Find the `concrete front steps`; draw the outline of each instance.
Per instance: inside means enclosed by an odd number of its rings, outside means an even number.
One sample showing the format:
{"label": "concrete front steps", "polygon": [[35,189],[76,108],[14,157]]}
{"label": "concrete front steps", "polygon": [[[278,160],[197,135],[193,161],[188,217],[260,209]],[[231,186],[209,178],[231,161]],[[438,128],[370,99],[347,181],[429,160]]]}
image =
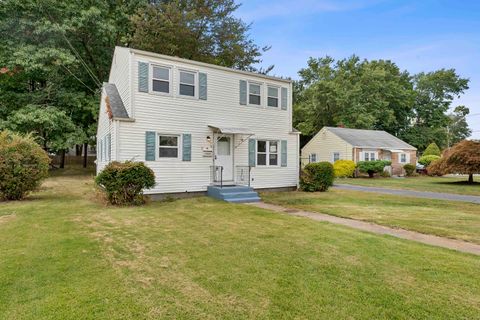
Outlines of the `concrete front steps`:
{"label": "concrete front steps", "polygon": [[208,186],[207,191],[208,196],[221,200],[233,203],[242,203],[257,202],[261,201],[261,200],[257,193],[253,188],[246,186],[233,185],[223,186],[224,187],[216,186]]}

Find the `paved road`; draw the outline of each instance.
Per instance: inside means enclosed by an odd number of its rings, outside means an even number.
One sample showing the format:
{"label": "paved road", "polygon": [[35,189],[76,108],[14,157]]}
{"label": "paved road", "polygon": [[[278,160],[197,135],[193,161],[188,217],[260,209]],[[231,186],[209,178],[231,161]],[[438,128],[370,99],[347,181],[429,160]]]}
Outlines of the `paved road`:
{"label": "paved road", "polygon": [[354,185],[340,184],[335,184],[334,188],[338,189],[360,191],[394,195],[398,195],[402,196],[423,198],[445,200],[467,202],[480,204],[480,196],[467,195],[463,195],[447,193],[430,192],[424,191],[407,190],[393,189],[377,187],[371,187]]}
{"label": "paved road", "polygon": [[360,230],[383,235],[388,235],[404,239],[415,241],[426,244],[478,255],[480,255],[480,245],[459,240],[450,239],[416,232],[403,229],[397,229],[362,221],[338,217],[320,213],[299,210],[261,202],[254,203],[249,203],[249,205],[273,211],[296,216],[304,217],[318,221],[324,221],[349,227]]}

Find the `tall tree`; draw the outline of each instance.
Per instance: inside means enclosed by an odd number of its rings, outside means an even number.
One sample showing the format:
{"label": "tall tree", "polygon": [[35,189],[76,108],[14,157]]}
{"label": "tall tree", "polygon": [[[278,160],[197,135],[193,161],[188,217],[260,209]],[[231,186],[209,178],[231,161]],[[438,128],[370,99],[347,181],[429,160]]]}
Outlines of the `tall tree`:
{"label": "tall tree", "polygon": [[412,111],[412,106],[414,99],[414,93],[409,74],[401,70],[391,61],[382,60],[366,61],[353,56],[349,58],[337,61],[330,57],[315,59],[311,57],[308,61],[308,67],[300,70],[299,73],[301,80],[295,84],[294,89],[295,104],[294,117],[294,122],[305,135],[312,135],[324,126],[335,126],[341,124],[347,127],[384,130],[396,134],[407,128]]}
{"label": "tall tree", "polygon": [[420,150],[425,149],[428,144],[433,141],[442,148],[447,147],[447,127],[451,121],[447,113],[454,99],[458,97],[468,89],[468,79],[462,78],[456,73],[454,69],[441,69],[436,71],[427,73],[420,73],[414,76],[414,85],[416,96],[414,106],[414,114],[410,128],[401,134],[401,137],[411,144],[415,146]]}
{"label": "tall tree", "polygon": [[472,132],[468,125],[467,120],[466,122],[466,117],[470,112],[469,108],[462,106],[456,106],[453,112],[449,114],[449,123],[447,126],[447,148],[465,139],[470,136]]}
{"label": "tall tree", "polygon": [[232,14],[241,6],[233,0],[157,0],[139,9],[131,19],[133,31],[129,40],[131,47],[155,52],[219,65],[244,70],[254,70],[253,65],[260,62],[260,56],[268,47],[259,48],[248,35],[250,26]]}

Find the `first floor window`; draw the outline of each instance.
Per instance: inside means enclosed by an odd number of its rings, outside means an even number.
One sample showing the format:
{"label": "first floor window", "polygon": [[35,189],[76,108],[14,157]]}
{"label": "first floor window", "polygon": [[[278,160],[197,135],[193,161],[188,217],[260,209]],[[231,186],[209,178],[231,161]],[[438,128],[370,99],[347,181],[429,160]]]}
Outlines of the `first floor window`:
{"label": "first floor window", "polygon": [[406,158],[406,154],[404,153],[402,153],[400,157],[400,161],[401,163],[405,163],[407,162]]}
{"label": "first floor window", "polygon": [[194,97],[195,95],[195,76],[196,74],[194,72],[180,71],[180,81],[179,94],[185,96],[189,96]]}
{"label": "first floor window", "polygon": [[170,93],[170,69],[166,67],[154,66],[152,68],[152,91],[156,92],[165,93]]}
{"label": "first floor window", "polygon": [[258,84],[250,83],[249,86],[249,104],[254,105],[261,105],[261,86]]}
{"label": "first floor window", "polygon": [[273,87],[268,87],[268,99],[267,104],[269,107],[273,107],[278,108],[278,90],[280,89]]}
{"label": "first floor window", "polygon": [[177,158],[179,153],[178,151],[179,141],[178,136],[172,135],[159,135],[159,157],[162,158]]}
{"label": "first floor window", "polygon": [[334,152],[333,155],[333,162],[336,162],[334,161],[340,160],[340,153],[338,152]]}
{"label": "first floor window", "polygon": [[317,155],[316,153],[312,153],[310,156],[310,162],[315,163],[313,162],[317,162]]}
{"label": "first floor window", "polygon": [[364,155],[364,161],[375,161],[376,159],[376,153],[374,152],[365,152]]}
{"label": "first floor window", "polygon": [[279,162],[278,159],[278,141],[258,140],[257,143],[257,165],[262,166],[277,166]]}

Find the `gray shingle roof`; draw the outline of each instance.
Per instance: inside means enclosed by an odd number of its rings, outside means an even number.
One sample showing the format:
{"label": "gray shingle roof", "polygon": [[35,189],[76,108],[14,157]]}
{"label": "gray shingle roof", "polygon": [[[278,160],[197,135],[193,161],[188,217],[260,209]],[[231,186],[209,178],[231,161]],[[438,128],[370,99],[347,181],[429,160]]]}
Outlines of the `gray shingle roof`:
{"label": "gray shingle roof", "polygon": [[109,99],[109,102],[113,117],[117,119],[130,119],[119,93],[117,88],[115,84],[109,83],[104,83],[103,86],[107,95]]}
{"label": "gray shingle roof", "polygon": [[416,148],[403,141],[392,135],[384,131],[356,129],[333,127],[327,127],[328,130],[347,142],[353,146],[360,147],[374,148],[397,149],[409,149],[416,150]]}

